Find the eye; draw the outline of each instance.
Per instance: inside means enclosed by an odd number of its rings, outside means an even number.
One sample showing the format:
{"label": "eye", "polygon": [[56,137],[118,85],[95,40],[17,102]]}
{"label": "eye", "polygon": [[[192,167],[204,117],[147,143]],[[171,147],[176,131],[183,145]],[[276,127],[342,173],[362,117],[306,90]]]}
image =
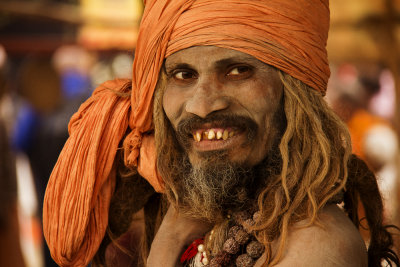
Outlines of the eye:
{"label": "eye", "polygon": [[252,69],[250,66],[246,66],[244,65],[242,66],[236,66],[230,69],[228,73],[227,72],[227,76],[234,78],[245,78],[249,77],[252,73]]}
{"label": "eye", "polygon": [[185,80],[192,79],[196,78],[196,76],[193,72],[187,71],[178,71],[174,73],[173,72],[173,77],[178,80]]}

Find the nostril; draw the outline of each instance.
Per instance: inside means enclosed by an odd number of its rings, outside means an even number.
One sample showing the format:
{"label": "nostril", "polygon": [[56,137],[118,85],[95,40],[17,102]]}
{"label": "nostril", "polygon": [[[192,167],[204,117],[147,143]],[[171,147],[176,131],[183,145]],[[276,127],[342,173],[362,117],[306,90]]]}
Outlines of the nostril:
{"label": "nostril", "polygon": [[187,101],[185,106],[186,112],[190,113],[202,118],[205,118],[212,113],[218,111],[224,110],[228,108],[229,106],[229,102],[226,98],[219,96],[214,96],[196,95],[189,100]]}

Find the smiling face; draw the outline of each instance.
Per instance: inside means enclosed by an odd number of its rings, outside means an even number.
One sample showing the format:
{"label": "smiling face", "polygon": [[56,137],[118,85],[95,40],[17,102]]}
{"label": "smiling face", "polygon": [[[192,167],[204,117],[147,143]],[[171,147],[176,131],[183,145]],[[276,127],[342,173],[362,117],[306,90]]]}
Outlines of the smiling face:
{"label": "smiling face", "polygon": [[275,69],[251,56],[238,51],[212,46],[199,46],[182,50],[171,55],[165,60],[165,68],[167,75],[166,86],[162,101],[164,110],[177,134],[178,139],[188,155],[191,164],[195,166],[211,156],[217,154],[224,154],[230,161],[243,166],[253,166],[260,162],[264,159],[279,135],[282,123],[282,104],[283,86]]}

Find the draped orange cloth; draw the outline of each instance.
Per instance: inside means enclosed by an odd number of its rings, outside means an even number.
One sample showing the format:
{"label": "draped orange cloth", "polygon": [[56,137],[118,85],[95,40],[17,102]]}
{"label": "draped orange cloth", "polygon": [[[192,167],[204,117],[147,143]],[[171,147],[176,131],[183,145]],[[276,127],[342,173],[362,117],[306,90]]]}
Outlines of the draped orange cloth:
{"label": "draped orange cloth", "polygon": [[364,141],[368,131],[375,126],[380,125],[388,126],[386,121],[383,119],[368,112],[367,110],[359,109],[353,114],[347,123],[351,138],[352,142],[352,152],[364,160],[368,161],[365,156],[365,152],[363,146]]}
{"label": "draped orange cloth", "polygon": [[150,133],[152,129],[152,100],[160,69],[165,58],[177,51],[193,46],[204,45],[213,45],[237,50],[251,55],[291,75],[324,94],[330,73],[327,60],[326,44],[329,25],[329,0],[147,0],[141,22],[133,67],[132,89],[130,97],[124,97],[122,93],[128,93],[127,85],[130,80],[120,80],[110,81],[98,87],[93,94],[80,108],[72,118],[69,125],[70,136],[63,149],[49,180],[44,202],[44,234],[54,260],[61,266],[86,266],[96,253],[104,236],[108,221],[108,210],[115,183],[114,159],[122,139],[126,165],[138,169],[139,173],[151,183],[157,192],[162,192],[163,188],[162,179],[157,175],[154,139]]}

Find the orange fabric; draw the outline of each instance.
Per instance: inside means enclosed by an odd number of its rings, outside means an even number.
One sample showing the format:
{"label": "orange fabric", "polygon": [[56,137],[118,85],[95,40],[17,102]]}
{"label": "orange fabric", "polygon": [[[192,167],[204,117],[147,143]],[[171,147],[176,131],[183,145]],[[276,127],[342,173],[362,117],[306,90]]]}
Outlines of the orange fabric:
{"label": "orange fabric", "polygon": [[382,124],[386,125],[387,124],[383,119],[378,117],[371,114],[365,110],[357,110],[347,123],[351,137],[353,153],[365,160],[365,155],[364,151],[363,146],[364,139],[367,133],[372,127],[377,125]]}
{"label": "orange fabric", "polygon": [[213,45],[237,50],[248,54],[289,74],[310,86],[324,93],[330,73],[327,58],[326,45],[329,26],[329,9],[327,0],[272,0],[249,1],[237,0],[203,0],[195,2],[181,15],[176,23],[167,48],[166,57],[177,51],[191,46],[206,45]]}
{"label": "orange fabric", "polygon": [[72,118],[69,124],[69,130],[70,136],[62,151],[51,175],[45,195],[43,211],[43,221],[44,233],[54,259],[61,266],[86,266],[90,259],[84,255],[93,256],[97,250],[102,239],[108,223],[107,213],[115,181],[115,175],[112,170],[114,159],[119,143],[127,128],[130,103],[129,98],[122,98],[118,96],[112,90],[122,89],[127,80],[109,81],[96,89],[91,98],[82,105],[79,110]]}
{"label": "orange fabric", "polygon": [[237,50],[251,55],[266,63],[276,67],[295,77],[324,94],[329,74],[326,49],[325,49],[329,24],[329,13],[328,0],[147,0],[139,32],[133,67],[132,90],[130,99],[119,96],[109,89],[124,92],[127,80],[110,81],[96,89],[92,97],[84,103],[70,121],[70,136],[51,175],[44,202],[44,233],[54,259],[61,266],[86,266],[94,256],[104,236],[108,220],[108,210],[115,183],[115,175],[113,168],[115,155],[122,138],[128,132],[123,144],[126,165],[138,168],[139,173],[149,181],[158,192],[163,190],[162,182],[157,173],[155,148],[153,138],[149,133],[152,129],[152,99],[161,66],[165,58],[179,50],[198,45],[214,45]]}
{"label": "orange fabric", "polygon": [[162,180],[159,175],[156,166],[155,168],[156,162],[156,151],[154,137],[153,135],[148,135],[142,141],[140,149],[140,153],[138,165],[138,171],[142,177],[145,177],[146,179],[153,187],[157,192],[163,192],[163,185]]}

